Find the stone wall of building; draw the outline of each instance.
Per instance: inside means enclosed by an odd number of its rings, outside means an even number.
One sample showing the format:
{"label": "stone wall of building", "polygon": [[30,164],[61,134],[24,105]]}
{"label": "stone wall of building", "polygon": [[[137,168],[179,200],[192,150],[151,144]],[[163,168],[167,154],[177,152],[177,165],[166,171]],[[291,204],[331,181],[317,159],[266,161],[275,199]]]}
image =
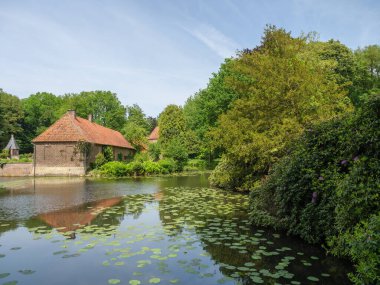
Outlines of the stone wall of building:
{"label": "stone wall of building", "polygon": [[11,164],[4,164],[0,166],[0,176],[5,176],[9,177],[16,176],[33,176],[33,163],[13,163]]}
{"label": "stone wall of building", "polygon": [[133,156],[135,152],[134,150],[130,149],[115,147],[113,147],[114,159],[116,161],[120,161],[119,156],[121,156],[121,160],[123,161],[130,160]]}
{"label": "stone wall of building", "polygon": [[75,147],[76,143],[39,143],[35,145],[35,165],[39,167],[84,167],[84,160],[83,155],[79,153],[79,150]]}
{"label": "stone wall of building", "polygon": [[85,160],[83,156],[76,147],[76,143],[36,143],[35,146],[35,176],[74,176],[85,175],[85,169],[86,165]]}

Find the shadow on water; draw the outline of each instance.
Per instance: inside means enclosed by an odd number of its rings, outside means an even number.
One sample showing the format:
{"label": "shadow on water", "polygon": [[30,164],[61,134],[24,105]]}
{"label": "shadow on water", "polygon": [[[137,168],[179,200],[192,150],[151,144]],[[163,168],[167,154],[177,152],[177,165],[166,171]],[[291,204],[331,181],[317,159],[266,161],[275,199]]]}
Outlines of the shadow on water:
{"label": "shadow on water", "polygon": [[248,196],[208,188],[207,175],[199,176],[169,177],[111,180],[76,178],[1,179],[0,184],[7,189],[0,194],[0,282],[17,281],[21,284],[42,284],[47,280],[52,284],[107,284],[119,281],[123,284],[204,284],[349,284],[346,274],[352,269],[346,262],[325,255],[321,249],[306,244],[301,241],[267,229],[251,228],[247,219]]}

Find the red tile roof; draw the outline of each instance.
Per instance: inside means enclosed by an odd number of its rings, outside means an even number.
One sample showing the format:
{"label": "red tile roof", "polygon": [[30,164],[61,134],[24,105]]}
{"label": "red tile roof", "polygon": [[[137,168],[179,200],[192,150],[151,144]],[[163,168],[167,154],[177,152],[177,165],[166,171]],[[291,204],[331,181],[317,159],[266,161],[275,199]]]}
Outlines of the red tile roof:
{"label": "red tile roof", "polygon": [[34,139],[32,143],[49,142],[76,142],[82,140],[101,145],[106,145],[134,149],[128,141],[124,138],[120,132],[110,129],[76,116],[72,112],[69,111],[45,131]]}
{"label": "red tile roof", "polygon": [[156,126],[151,133],[148,138],[148,140],[158,140],[159,138],[159,128],[160,127]]}

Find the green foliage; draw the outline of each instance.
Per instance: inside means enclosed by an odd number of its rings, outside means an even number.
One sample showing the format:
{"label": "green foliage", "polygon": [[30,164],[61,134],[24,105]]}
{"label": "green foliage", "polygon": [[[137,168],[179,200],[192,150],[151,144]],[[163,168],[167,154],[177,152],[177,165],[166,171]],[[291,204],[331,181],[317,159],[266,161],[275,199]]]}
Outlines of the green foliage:
{"label": "green foliage", "polygon": [[101,152],[97,154],[95,158],[95,167],[98,168],[99,168],[106,163],[107,163],[107,160],[105,158],[103,153]]}
{"label": "green foliage", "polygon": [[152,130],[151,121],[146,116],[141,108],[136,104],[135,104],[131,106],[126,106],[127,122],[136,126],[138,126],[144,130],[145,136]]}
{"label": "green foliage", "polygon": [[147,144],[147,133],[146,129],[145,129],[134,122],[127,121],[122,131],[123,134],[126,139],[131,143],[133,147],[140,151],[144,148],[142,147]]}
{"label": "green foliage", "polygon": [[62,96],[63,104],[61,108],[63,112],[62,113],[69,109],[76,110],[77,115],[86,119],[89,114],[93,114],[93,120],[97,123],[106,127],[120,131],[121,131],[126,121],[125,117],[126,113],[126,109],[121,104],[116,94],[109,91],[91,91],[87,92],[82,92],[78,94],[67,94]]}
{"label": "green foliage", "polygon": [[210,156],[210,139],[207,135],[211,128],[216,126],[217,120],[220,114],[224,113],[231,107],[231,103],[239,97],[238,93],[227,86],[226,80],[232,73],[231,64],[232,66],[233,59],[227,59],[220,67],[219,71],[213,75],[205,89],[201,90],[187,100],[184,106],[184,113],[188,130],[194,131],[192,147],[196,149],[198,155],[200,154],[206,157]]}
{"label": "green foliage", "polygon": [[167,174],[172,173],[176,171],[176,162],[172,159],[163,159],[157,162],[160,166],[163,174]]}
{"label": "green foliage", "polygon": [[205,170],[207,166],[207,162],[205,160],[199,159],[191,159],[189,160],[188,160],[185,167],[184,168],[185,171],[204,170]]}
{"label": "green foliage", "polygon": [[350,256],[356,265],[356,273],[349,274],[350,279],[356,284],[379,284],[380,280],[380,213],[372,215],[366,220],[356,224],[354,228],[349,231],[345,232],[339,237],[339,241],[344,246],[335,248],[333,252],[337,255],[343,255]]}
{"label": "green foliage", "polygon": [[186,124],[184,115],[182,107],[175,105],[168,105],[160,115],[159,118],[159,141],[161,145],[165,148],[173,139],[180,139],[184,141],[186,129]]}
{"label": "green foliage", "polygon": [[294,146],[290,154],[281,159],[262,183],[254,188],[251,194],[251,208],[250,217],[255,224],[269,226],[284,229],[290,234],[298,235],[307,241],[313,243],[321,243],[327,240],[331,251],[337,255],[348,256],[355,262],[358,274],[352,277],[357,284],[375,284],[379,277],[376,266],[379,262],[379,252],[371,249],[379,244],[379,235],[369,233],[380,224],[377,216],[380,210],[379,198],[380,192],[380,95],[369,97],[359,110],[340,119],[336,119],[310,128]]}
{"label": "green foliage", "polygon": [[171,140],[170,141],[166,146],[163,153],[164,157],[173,159],[176,163],[176,171],[182,171],[188,159],[188,154],[186,146],[185,146],[180,138],[175,138]]}
{"label": "green foliage", "polygon": [[3,149],[0,153],[0,159],[5,159],[9,158],[9,149]]}
{"label": "green foliage", "polygon": [[162,153],[165,158],[169,158],[173,159],[176,163],[176,171],[182,171],[185,164],[188,158],[187,136],[187,132],[185,119],[182,108],[178,106],[174,105],[168,105],[165,109],[159,116],[159,143],[161,147]]}
{"label": "green foliage", "polygon": [[33,149],[31,142],[34,138],[40,134],[50,126],[63,115],[66,110],[62,110],[63,102],[62,98],[51,93],[43,92],[39,92],[30,96],[22,100],[22,107],[24,111],[24,116],[22,125],[25,132],[24,134],[22,143],[20,145],[21,151],[32,151]]}
{"label": "green foliage", "polygon": [[100,172],[105,175],[107,176],[116,177],[123,177],[127,176],[132,175],[133,172],[132,165],[117,161],[112,161],[106,163],[100,167]]}
{"label": "green foliage", "polygon": [[[227,79],[229,86],[238,93],[245,95],[234,101],[230,109],[219,117],[218,126],[212,130],[211,137],[219,139],[213,141],[214,148],[219,148],[224,151],[226,163],[233,166],[225,169],[230,169],[235,173],[227,174],[230,178],[225,181],[231,181],[233,175],[238,172],[249,177],[242,176],[241,183],[237,183],[236,187],[251,187],[257,178],[266,174],[271,167],[284,155],[294,139],[298,138],[310,124],[334,118],[337,114],[346,112],[351,109],[350,102],[343,87],[336,83],[330,59],[326,60],[321,59],[318,50],[313,50],[305,38],[294,38],[283,30],[269,26],[265,32],[261,46],[252,51],[241,53],[239,58],[231,64],[231,69],[240,77],[232,76]],[[224,184],[220,181],[216,181],[219,186],[228,188],[229,184]]]}
{"label": "green foliage", "polygon": [[8,142],[12,134],[14,134],[16,138],[23,133],[21,125],[21,122],[24,114],[23,113],[21,102],[17,97],[7,93],[0,89],[0,149],[4,148]]}
{"label": "green foliage", "polygon": [[154,143],[150,143],[148,146],[148,153],[150,157],[153,161],[158,161],[160,159],[161,151],[160,143],[158,142]]}
{"label": "green foliage", "polygon": [[112,148],[113,147],[107,146],[103,149],[103,153],[104,157],[107,162],[110,162],[114,160],[114,156]]}

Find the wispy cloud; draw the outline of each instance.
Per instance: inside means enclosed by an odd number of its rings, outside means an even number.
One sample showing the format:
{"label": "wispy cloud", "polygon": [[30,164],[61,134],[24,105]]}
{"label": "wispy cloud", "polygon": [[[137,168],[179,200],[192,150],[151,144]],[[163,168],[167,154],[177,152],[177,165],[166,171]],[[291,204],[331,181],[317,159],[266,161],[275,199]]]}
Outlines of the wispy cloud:
{"label": "wispy cloud", "polygon": [[210,49],[223,58],[230,57],[234,55],[239,46],[236,42],[229,38],[221,32],[212,26],[206,24],[202,24],[197,27],[191,29],[187,28],[184,29],[204,44]]}

